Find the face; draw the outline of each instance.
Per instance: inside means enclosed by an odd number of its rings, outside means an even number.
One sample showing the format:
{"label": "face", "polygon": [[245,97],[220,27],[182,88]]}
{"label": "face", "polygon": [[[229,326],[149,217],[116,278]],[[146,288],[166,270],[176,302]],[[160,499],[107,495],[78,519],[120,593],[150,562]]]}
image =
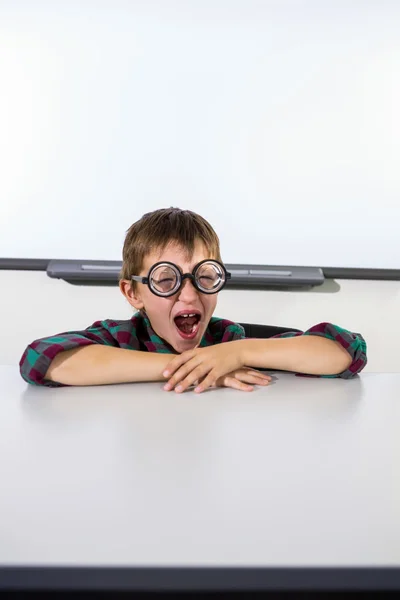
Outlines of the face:
{"label": "face", "polygon": [[[190,280],[186,278],[177,293],[168,297],[160,297],[151,292],[147,284],[137,283],[135,291],[131,291],[130,282],[126,280],[120,282],[120,289],[133,307],[145,310],[155,332],[179,353],[192,349],[198,346],[204,334],[211,317],[216,307],[218,293],[212,294],[207,294],[200,292],[195,288]],[[203,260],[211,258],[202,243],[197,242],[192,258],[189,263],[182,247],[172,244],[166,247],[162,254],[154,252],[146,256],[142,270],[137,275],[146,276],[153,265],[160,261],[170,261],[179,267],[182,273],[191,273],[196,264]],[[199,322],[185,327],[190,333],[184,333],[178,326],[183,319],[176,316],[183,313],[187,314],[196,313],[195,319]],[[191,329],[195,327],[192,335]]]}

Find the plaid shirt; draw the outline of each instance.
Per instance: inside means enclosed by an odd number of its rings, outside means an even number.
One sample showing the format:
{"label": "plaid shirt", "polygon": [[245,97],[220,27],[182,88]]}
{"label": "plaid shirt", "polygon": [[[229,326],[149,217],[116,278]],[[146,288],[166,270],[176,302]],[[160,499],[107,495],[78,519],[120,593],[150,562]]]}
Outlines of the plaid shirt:
{"label": "plaid shirt", "polygon": [[[129,320],[111,320],[97,321],[83,331],[71,331],[34,341],[25,350],[20,361],[20,373],[25,381],[32,384],[58,388],[64,384],[44,379],[53,358],[60,352],[75,348],[92,344],[102,344],[115,347],[134,350],[152,352],[177,354],[173,348],[155,333],[146,314],[138,312]],[[330,323],[321,323],[312,327],[303,333],[295,332],[289,332],[273,336],[273,338],[294,337],[300,335],[315,335],[325,337],[338,342],[348,351],[352,358],[352,362],[348,369],[337,375],[322,375],[321,377],[339,377],[347,379],[353,377],[363,369],[367,362],[366,351],[366,342],[360,334],[353,333]],[[228,320],[212,317],[201,341],[198,347],[203,347],[245,338],[245,332],[242,326]],[[302,376],[320,377],[319,375],[307,375],[296,373]]]}

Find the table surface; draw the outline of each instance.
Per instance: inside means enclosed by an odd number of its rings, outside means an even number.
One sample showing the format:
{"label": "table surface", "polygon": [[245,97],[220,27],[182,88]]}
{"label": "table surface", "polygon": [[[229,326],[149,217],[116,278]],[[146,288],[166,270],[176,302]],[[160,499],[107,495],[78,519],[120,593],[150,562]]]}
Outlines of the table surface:
{"label": "table surface", "polygon": [[0,366],[0,566],[44,566],[225,567],[400,567],[400,374],[365,374],[352,380],[295,377],[290,373],[274,372],[272,385],[247,393],[229,389],[214,389],[201,394],[164,392],[161,383],[52,388],[31,387],[22,380],[16,367]]}

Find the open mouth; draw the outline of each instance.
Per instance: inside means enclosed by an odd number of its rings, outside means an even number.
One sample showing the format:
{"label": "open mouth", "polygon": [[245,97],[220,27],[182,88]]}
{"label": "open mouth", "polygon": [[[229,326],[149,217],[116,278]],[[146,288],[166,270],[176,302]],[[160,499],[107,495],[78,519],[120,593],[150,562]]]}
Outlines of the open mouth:
{"label": "open mouth", "polygon": [[181,314],[175,317],[174,320],[177,329],[181,337],[185,339],[193,339],[197,334],[200,325],[201,315],[196,313],[189,313],[185,314]]}

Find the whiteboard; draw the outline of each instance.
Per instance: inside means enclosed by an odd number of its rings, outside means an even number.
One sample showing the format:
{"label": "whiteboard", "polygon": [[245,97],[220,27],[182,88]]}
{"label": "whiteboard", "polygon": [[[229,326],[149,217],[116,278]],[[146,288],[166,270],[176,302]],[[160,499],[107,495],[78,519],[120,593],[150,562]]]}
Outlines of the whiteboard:
{"label": "whiteboard", "polygon": [[223,260],[227,263],[362,268],[400,268],[400,34],[400,2],[385,0],[0,0],[0,257],[26,258],[120,260],[126,229],[146,212],[169,205],[194,210],[209,220],[220,236]]}

